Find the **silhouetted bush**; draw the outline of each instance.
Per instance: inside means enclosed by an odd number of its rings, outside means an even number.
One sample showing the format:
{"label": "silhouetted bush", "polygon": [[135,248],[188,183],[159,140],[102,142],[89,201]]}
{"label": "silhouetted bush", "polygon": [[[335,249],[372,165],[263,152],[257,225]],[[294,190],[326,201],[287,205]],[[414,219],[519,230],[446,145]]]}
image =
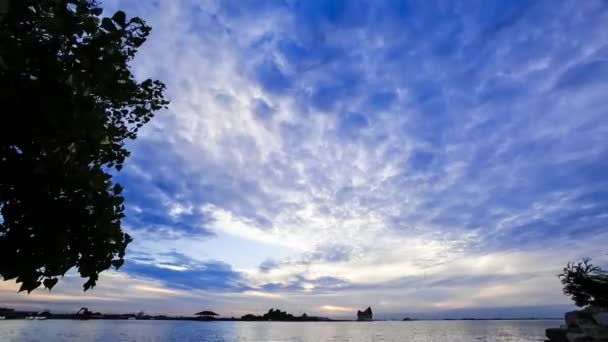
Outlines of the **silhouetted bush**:
{"label": "silhouetted bush", "polygon": [[570,263],[563,269],[563,273],[558,276],[564,286],[563,290],[564,294],[570,296],[577,306],[582,307],[589,305],[606,308],[608,308],[608,273],[598,267],[591,264],[591,259],[586,258],[582,261],[577,263]]}

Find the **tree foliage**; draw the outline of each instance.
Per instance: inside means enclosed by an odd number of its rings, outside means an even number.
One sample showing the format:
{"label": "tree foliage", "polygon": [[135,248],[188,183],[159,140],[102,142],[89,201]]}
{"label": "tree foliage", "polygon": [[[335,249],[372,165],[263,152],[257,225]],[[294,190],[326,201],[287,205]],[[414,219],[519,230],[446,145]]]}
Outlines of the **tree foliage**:
{"label": "tree foliage", "polygon": [[577,263],[568,263],[564,269],[562,274],[558,275],[563,285],[563,292],[572,298],[576,305],[581,307],[591,305],[599,307],[608,308],[608,273],[604,271],[600,268],[591,264],[591,259],[586,258],[582,261]]}
{"label": "tree foliage", "polygon": [[140,18],[128,19],[122,10],[109,17],[101,18],[102,10],[95,0],[13,0],[8,2],[8,12],[0,14],[0,103],[2,107],[0,127],[0,276],[5,280],[14,279],[28,292],[42,285],[50,290],[66,272],[74,267],[85,280],[84,290],[95,286],[99,273],[112,267],[119,268],[124,262],[125,248],[132,238],[121,229],[121,220],[124,216],[122,187],[112,182],[112,173],[120,170],[129,153],[124,145],[126,140],[135,139],[139,128],[150,120],[155,112],[169,104],[164,98],[165,84],[154,80],[136,81],[128,65],[152,29]]}

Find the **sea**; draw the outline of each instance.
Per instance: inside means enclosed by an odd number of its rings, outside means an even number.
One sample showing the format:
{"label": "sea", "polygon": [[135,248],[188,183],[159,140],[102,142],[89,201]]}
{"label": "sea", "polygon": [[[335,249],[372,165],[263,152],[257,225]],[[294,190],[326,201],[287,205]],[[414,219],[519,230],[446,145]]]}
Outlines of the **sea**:
{"label": "sea", "polygon": [[2,320],[0,324],[0,342],[54,342],[77,341],[120,342],[158,341],[189,342],[276,341],[309,342],[331,341],[358,342],[370,341],[455,342],[506,341],[544,341],[544,332],[547,327],[559,327],[561,322],[557,320],[438,321],[385,321],[363,322],[257,322],[223,321],[208,322],[194,321],[117,320],[50,320],[38,321],[16,320]]}

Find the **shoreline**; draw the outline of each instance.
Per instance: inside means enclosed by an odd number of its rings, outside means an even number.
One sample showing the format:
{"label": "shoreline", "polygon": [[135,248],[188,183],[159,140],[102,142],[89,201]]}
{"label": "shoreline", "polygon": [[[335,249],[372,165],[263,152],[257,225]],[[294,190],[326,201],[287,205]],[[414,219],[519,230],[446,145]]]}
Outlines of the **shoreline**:
{"label": "shoreline", "polygon": [[204,319],[185,317],[161,317],[139,318],[105,317],[86,318],[70,317],[47,317],[43,319],[33,319],[24,317],[12,318],[7,317],[1,321],[14,321],[18,320],[29,321],[52,320],[67,320],[86,321],[99,320],[128,321],[187,321],[210,322],[283,322],[306,323],[343,322],[369,323],[372,322],[401,322],[405,323],[418,322],[458,321],[548,321],[561,320],[561,318],[499,318],[477,319],[471,318],[447,319],[426,319],[398,320],[380,320],[366,321],[330,319],[328,320],[249,320],[224,318],[212,319]]}

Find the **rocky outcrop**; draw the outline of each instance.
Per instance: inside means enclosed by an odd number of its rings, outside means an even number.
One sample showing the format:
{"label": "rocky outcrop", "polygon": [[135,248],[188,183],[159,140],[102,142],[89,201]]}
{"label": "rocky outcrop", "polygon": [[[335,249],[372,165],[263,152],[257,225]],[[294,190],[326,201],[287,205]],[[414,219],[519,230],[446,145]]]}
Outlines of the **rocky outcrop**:
{"label": "rocky outcrop", "polygon": [[608,310],[589,307],[583,310],[569,312],[565,314],[565,324],[558,328],[550,328],[546,330],[547,342],[608,342]]}
{"label": "rocky outcrop", "polygon": [[566,342],[568,341],[566,335],[567,333],[567,329],[561,328],[548,328],[550,329],[546,329],[546,336],[548,340],[548,341],[555,342]]}
{"label": "rocky outcrop", "polygon": [[358,311],[357,314],[357,320],[360,321],[371,321],[373,320],[373,316],[372,312],[371,307],[369,307],[364,311]]}

